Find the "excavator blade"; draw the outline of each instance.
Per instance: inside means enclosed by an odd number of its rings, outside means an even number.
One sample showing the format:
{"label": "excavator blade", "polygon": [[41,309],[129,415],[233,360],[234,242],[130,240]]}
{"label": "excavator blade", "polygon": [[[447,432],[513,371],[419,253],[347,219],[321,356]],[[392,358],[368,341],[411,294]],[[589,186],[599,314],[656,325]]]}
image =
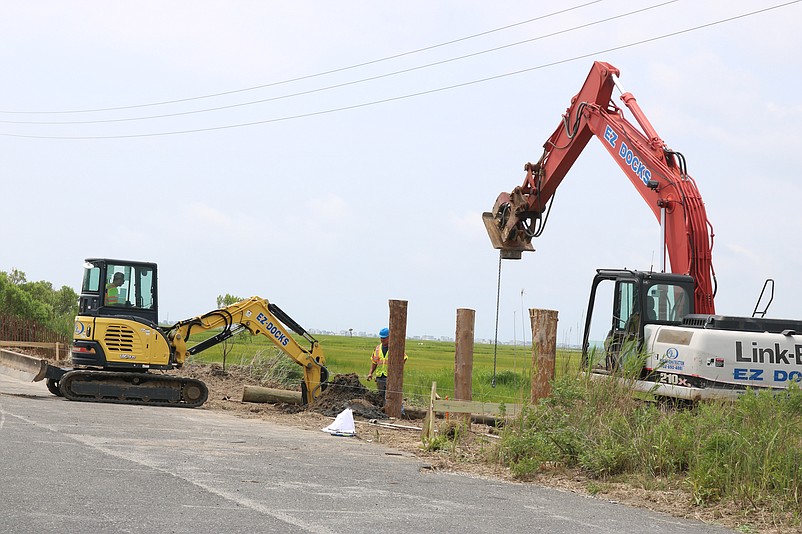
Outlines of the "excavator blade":
{"label": "excavator blade", "polygon": [[22,354],[4,349],[0,349],[0,373],[21,380],[35,382],[44,379],[47,372],[48,364],[46,360]]}
{"label": "excavator blade", "polygon": [[489,237],[494,248],[499,249],[502,259],[521,259],[523,251],[535,251],[531,243],[522,243],[518,242],[513,245],[503,240],[501,231],[498,225],[498,221],[492,212],[483,212],[482,219],[484,223]]}

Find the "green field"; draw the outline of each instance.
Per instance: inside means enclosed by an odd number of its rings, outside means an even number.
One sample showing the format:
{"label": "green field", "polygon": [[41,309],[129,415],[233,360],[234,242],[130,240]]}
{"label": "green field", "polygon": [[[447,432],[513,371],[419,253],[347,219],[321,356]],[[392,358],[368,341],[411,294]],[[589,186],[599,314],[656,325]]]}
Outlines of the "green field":
{"label": "green field", "polygon": [[[494,375],[494,345],[476,344],[474,348],[473,375],[473,399],[490,402],[521,403],[529,400],[532,357],[530,348],[521,346],[499,345],[496,354]],[[404,374],[404,395],[411,404],[422,405],[430,395],[432,382],[437,382],[437,391],[443,398],[447,395],[453,399],[455,342],[410,340],[406,341],[407,361]],[[357,373],[368,388],[375,388],[375,384],[364,380],[370,369],[370,357],[379,340],[375,338],[325,335],[317,335],[317,339],[323,349],[330,375]],[[224,348],[226,352],[226,363],[230,365],[247,365],[255,359],[275,357],[276,347],[266,338],[243,334],[224,345],[213,347],[195,356],[193,361],[222,363]],[[558,376],[568,371],[578,369],[579,353],[558,350],[556,367]],[[309,343],[300,338],[299,345],[308,349]],[[200,335],[191,340],[198,343],[206,336]]]}

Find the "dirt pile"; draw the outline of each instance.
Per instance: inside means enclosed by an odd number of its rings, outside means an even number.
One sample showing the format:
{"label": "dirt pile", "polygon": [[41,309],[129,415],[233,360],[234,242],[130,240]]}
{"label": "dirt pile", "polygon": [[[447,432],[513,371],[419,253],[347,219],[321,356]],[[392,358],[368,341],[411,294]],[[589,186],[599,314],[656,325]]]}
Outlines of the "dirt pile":
{"label": "dirt pile", "polygon": [[327,389],[313,402],[306,409],[331,417],[335,417],[344,410],[348,408],[352,409],[355,417],[361,417],[367,419],[382,419],[387,417],[382,410],[383,400],[379,393],[369,390],[362,385],[356,373],[335,375],[329,382]]}
{"label": "dirt pile", "polygon": [[[286,414],[300,414],[306,412],[312,412],[329,417],[335,417],[346,408],[351,408],[355,418],[361,418],[365,420],[387,418],[383,411],[383,399],[378,392],[370,390],[361,384],[357,373],[335,375],[329,382],[326,390],[312,403],[307,405],[281,403],[272,405],[274,409]],[[192,364],[181,370],[180,374],[202,380],[209,388],[209,399],[205,405],[210,408],[234,409],[232,402],[240,402],[244,385],[256,385],[282,388],[280,384],[265,384],[252,377],[248,370],[237,366],[227,366],[224,371],[219,365]],[[242,406],[249,411],[260,411],[258,405],[243,402]]]}

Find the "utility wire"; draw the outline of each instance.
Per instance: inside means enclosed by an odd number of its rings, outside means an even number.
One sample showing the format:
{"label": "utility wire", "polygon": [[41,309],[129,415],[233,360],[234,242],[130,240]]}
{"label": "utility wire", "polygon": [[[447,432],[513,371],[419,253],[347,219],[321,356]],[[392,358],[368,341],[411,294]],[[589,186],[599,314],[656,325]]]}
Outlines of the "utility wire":
{"label": "utility wire", "polygon": [[50,125],[81,124],[89,124],[123,122],[167,118],[222,110],[253,105],[306,95],[349,86],[390,77],[465,59],[521,45],[567,33],[633,15],[677,2],[679,0],[670,0],[659,4],[617,15],[532,38],[456,57],[388,73],[319,88],[247,102],[197,110],[149,116],[113,119],[108,119],[69,121],[28,121],[0,120],[0,123],[15,124]]}
{"label": "utility wire", "polygon": [[134,105],[105,108],[76,110],[48,111],[0,111],[0,113],[17,114],[53,114],[86,113],[113,111],[172,104],[211,98],[261,89],[300,81],[354,69],[403,57],[461,42],[549,18],[598,3],[604,0],[594,0],[589,2],[501,27],[437,44],[401,53],[348,66],[317,73],[251,87],[198,96],[172,100]]}
{"label": "utility wire", "polygon": [[576,61],[601,54],[637,46],[715,26],[802,2],[802,0],[795,0],[785,3],[716,21],[646,39],[641,40],[618,46],[600,50],[512,72],[424,91],[336,108],[270,119],[203,128],[138,134],[83,136],[59,136],[29,135],[4,133],[0,135],[7,137],[38,139],[60,139],[83,140],[137,138],[185,134],[223,130],[292,120],[340,112],[432,94],[513,76]]}

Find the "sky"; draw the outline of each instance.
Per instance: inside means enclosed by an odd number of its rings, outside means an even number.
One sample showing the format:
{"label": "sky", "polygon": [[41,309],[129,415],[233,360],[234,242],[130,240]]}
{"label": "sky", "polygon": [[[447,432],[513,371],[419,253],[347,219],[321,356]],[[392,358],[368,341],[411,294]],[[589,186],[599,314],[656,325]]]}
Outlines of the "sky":
{"label": "sky", "polygon": [[[779,0],[500,2],[410,0],[405,2],[329,1],[283,2],[194,0],[166,2],[1,2],[0,169],[3,195],[0,271],[22,270],[29,281],[44,280],[79,291],[84,258],[103,257],[157,262],[159,266],[160,320],[176,321],[215,309],[217,295],[260,296],[278,305],[306,329],[376,332],[388,324],[390,299],[407,301],[407,336],[454,336],[458,308],[474,309],[476,339],[495,338],[499,260],[480,219],[500,194],[524,182],[523,164],[536,159],[596,60],[618,67],[621,85],[634,96],[662,139],[685,156],[715,231],[713,261],[718,281],[717,313],[750,316],[767,277],[776,281],[769,317],[802,318],[800,181],[802,49],[802,3]],[[597,268],[659,269],[659,224],[599,141],[592,139],[557,191],[546,229],[523,260],[503,262],[498,303],[498,340],[529,339],[528,308],[558,310],[558,343],[579,344],[591,281]]]}

